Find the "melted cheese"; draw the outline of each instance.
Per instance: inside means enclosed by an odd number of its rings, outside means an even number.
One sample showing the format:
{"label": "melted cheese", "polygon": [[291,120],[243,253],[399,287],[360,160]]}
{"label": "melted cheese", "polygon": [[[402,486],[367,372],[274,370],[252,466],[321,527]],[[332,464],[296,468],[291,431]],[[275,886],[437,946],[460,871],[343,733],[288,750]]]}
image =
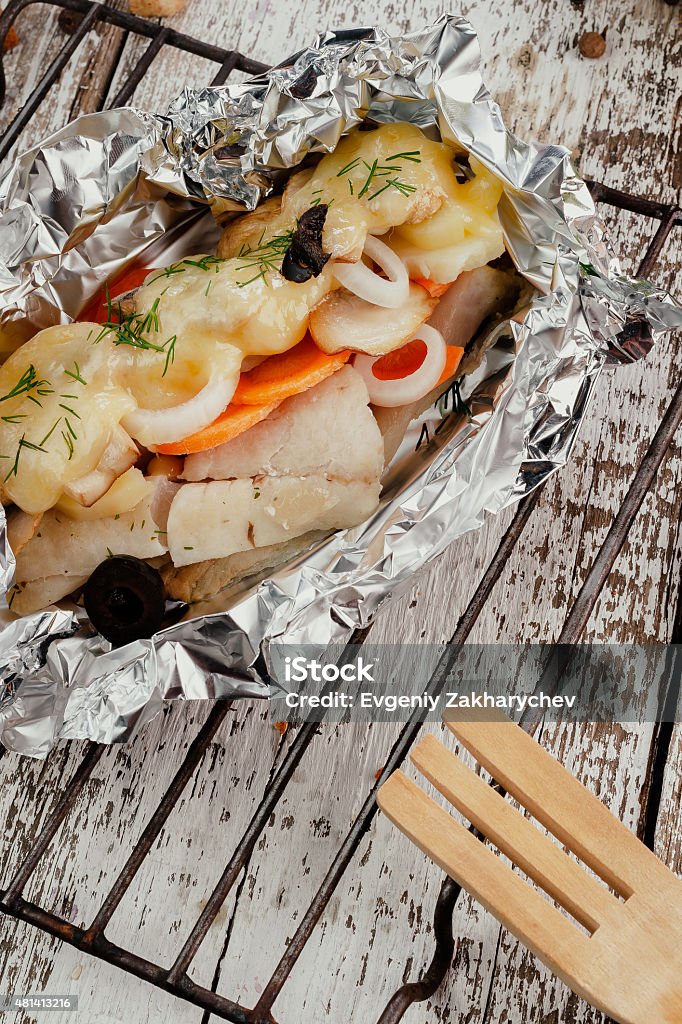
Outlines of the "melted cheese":
{"label": "melted cheese", "polygon": [[[35,514],[47,510],[55,504],[67,483],[75,480],[94,469],[109,439],[112,430],[125,414],[135,407],[135,400],[118,381],[116,353],[107,339],[93,344],[101,328],[91,324],[74,324],[44,329],[11,356],[0,369],[0,468],[7,496],[24,511]],[[17,388],[22,379],[34,386]]]}
{"label": "melted cheese", "polygon": [[174,360],[163,377],[160,372],[166,359],[161,353],[130,349],[126,363],[126,383],[141,406],[151,408],[167,407],[194,395],[207,383],[210,369],[218,366],[225,376],[238,376],[242,361],[246,356],[275,354],[291,348],[305,336],[310,311],[333,286],[330,268],[304,284],[291,283],[273,271],[258,277],[258,269],[245,260],[233,259],[211,265],[207,271],[189,265],[182,272],[166,277],[159,271],[153,272],[136,295],[136,307],[142,313],[150,310],[158,298],[158,336],[162,344],[175,335]]}
{"label": "melted cheese", "polygon": [[[428,140],[417,127],[407,124],[390,124],[369,132],[354,131],[313,169],[295,176],[277,212],[274,203],[236,221],[232,246],[229,226],[219,249],[226,258],[195,258],[163,271],[152,271],[135,296],[137,339],[87,323],[45,329],[11,355],[0,371],[0,472],[8,497],[26,512],[37,513],[54,507],[67,485],[95,468],[115,426],[134,408],[168,409],[197,395],[215,371],[236,384],[244,360],[286,351],[305,337],[311,312],[338,284],[334,277],[334,260],[359,260],[368,232],[383,236],[405,261],[412,275],[451,281],[462,270],[480,266],[502,252],[502,237],[495,210],[502,190],[498,182],[472,160],[476,177],[465,185],[457,182],[449,146]],[[328,205],[322,247],[333,256],[320,275],[304,283],[287,282],[278,271],[288,238],[302,213],[320,202]],[[274,238],[285,244],[267,248]],[[16,387],[23,380],[32,386]]]}
{"label": "melted cheese", "polygon": [[[260,210],[239,220],[233,230],[229,225],[221,242],[221,253],[232,258],[244,247],[254,247],[288,229],[311,205],[323,202],[329,205],[323,236],[323,247],[334,259],[355,260],[360,257],[367,233],[384,235],[397,252],[413,257],[412,249],[420,249],[420,259],[412,259],[416,276],[429,277],[431,261],[440,274],[449,261],[451,267],[450,276],[436,278],[450,282],[481,253],[479,266],[500,255],[504,247],[496,211],[503,185],[472,156],[469,162],[476,176],[468,182],[458,183],[453,164],[453,152],[448,145],[428,140],[419,128],[408,123],[385,124],[372,132],[355,131],[341,141],[333,153],[323,158],[314,170],[301,173],[290,192],[285,190],[280,213],[271,216],[265,232]],[[485,238],[484,245],[471,245],[478,238]],[[435,251],[431,260],[421,250]],[[253,224],[252,234],[246,229],[250,220]]]}
{"label": "melted cheese", "polygon": [[500,256],[505,249],[496,209],[502,193],[501,183],[484,169],[472,156],[469,161],[475,177],[451,190],[441,207],[433,216],[420,223],[401,223],[390,234],[390,244],[405,264],[412,278],[429,278],[440,283],[450,283],[462,272],[475,269]]}

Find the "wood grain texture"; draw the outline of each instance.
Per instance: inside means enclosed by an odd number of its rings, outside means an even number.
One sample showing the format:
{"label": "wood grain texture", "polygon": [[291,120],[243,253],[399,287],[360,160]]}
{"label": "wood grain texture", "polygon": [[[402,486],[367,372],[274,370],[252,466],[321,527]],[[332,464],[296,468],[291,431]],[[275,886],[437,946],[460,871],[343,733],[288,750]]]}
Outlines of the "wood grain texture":
{"label": "wood grain texture", "polygon": [[[101,97],[105,94],[123,42],[123,32],[112,26],[102,24],[83,39],[62,74],[59,82],[35,114],[30,127],[14,146],[7,160],[75,117],[101,108]],[[59,11],[50,5],[39,3],[27,8],[19,17],[16,24],[19,37],[19,46],[5,55],[4,62],[7,87],[7,95],[0,122],[7,125],[29,98],[34,88],[70,37],[59,24]],[[126,7],[126,0],[113,0],[110,6],[120,8]]]}
{"label": "wood grain texture", "polygon": [[[413,749],[409,759],[447,801],[445,807],[399,770],[393,773],[376,794],[381,809],[416,846],[470,892],[572,989],[625,1024],[678,1023],[682,1009],[682,974],[669,959],[682,945],[682,883],[627,829],[537,743],[509,720],[448,721],[448,727],[505,790],[521,802],[528,815],[522,814],[432,736],[424,736]],[[448,804],[457,807],[510,862],[509,866],[464,825],[453,820]],[[578,864],[561,849],[562,844],[578,855]],[[545,897],[547,893],[567,911],[565,915]],[[559,843],[553,842],[536,823],[548,828]],[[597,872],[598,879],[587,873],[586,866]]]}
{"label": "wood grain texture", "polygon": [[[650,197],[679,201],[682,182],[680,139],[680,12],[658,0],[633,0],[621,10],[607,1],[478,0],[460,5],[480,31],[488,82],[512,127],[525,137],[564,143],[573,150],[583,173]],[[471,638],[479,642],[549,640],[556,637],[678,380],[677,338],[663,341],[644,363],[604,374],[570,464],[550,481]],[[323,727],[265,830],[238,885],[209,933],[192,970],[192,977],[252,1006],[289,940],[395,738],[397,726]],[[376,1020],[387,999],[404,980],[414,980],[433,954],[432,917],[442,875],[380,816],[361,846],[273,1011],[281,1024]],[[281,739],[256,704],[234,708],[108,929],[109,937],[168,964],[197,916],[292,736]],[[90,920],[206,715],[206,708],[191,704],[174,707],[128,747],[107,752],[27,892],[78,923]],[[453,969],[433,1000],[408,1010],[406,1024],[603,1024],[604,1018],[573,996],[479,906],[463,897],[455,914],[456,949]],[[589,642],[671,640],[677,608],[681,548],[679,534],[682,463],[678,437],[616,564],[585,633]],[[208,1024],[203,1012],[23,925],[3,920],[0,959],[2,990],[78,992],[87,1023]],[[264,60],[276,60],[328,26],[378,23],[398,32],[424,24],[442,12],[438,0],[301,0],[295,5],[280,0],[191,0],[172,26]],[[509,510],[454,545],[408,595],[383,608],[371,638],[376,642],[438,642],[450,637],[512,514]],[[575,725],[545,727],[540,740],[626,824],[637,831],[650,775],[654,727]],[[26,145],[78,112],[110,101],[146,44],[107,29],[108,36],[87,39],[36,119]],[[77,766],[83,745],[71,743],[40,764],[5,755],[0,803],[8,825],[0,885],[20,861],[64,780]],[[38,6],[18,24],[22,45],[6,57],[11,109],[19,107],[60,43],[53,14]],[[184,86],[201,85],[214,75],[217,66],[164,48],[134,95],[137,105],[160,110]],[[682,871],[682,735],[678,726],[672,736],[658,824],[657,851],[672,868]],[[633,216],[609,217],[611,238],[631,270],[653,226]],[[580,31],[607,27],[607,54],[593,63],[579,57],[575,45]],[[660,283],[682,292],[680,231],[655,274]],[[72,1018],[54,1013],[51,1024],[71,1024]],[[31,1014],[17,1014],[17,1024],[34,1024]]]}

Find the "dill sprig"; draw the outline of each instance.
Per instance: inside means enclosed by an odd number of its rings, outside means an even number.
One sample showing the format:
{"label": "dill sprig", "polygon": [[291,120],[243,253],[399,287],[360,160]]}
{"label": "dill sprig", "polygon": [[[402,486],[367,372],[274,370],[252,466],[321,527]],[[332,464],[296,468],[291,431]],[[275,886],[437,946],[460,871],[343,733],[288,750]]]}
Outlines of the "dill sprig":
{"label": "dill sprig", "polygon": [[83,378],[81,372],[78,362],[74,361],[74,370],[64,369],[64,373],[75,381],[85,386],[88,382]]}
{"label": "dill sprig", "polygon": [[187,268],[192,267],[208,272],[212,267],[217,274],[220,265],[225,262],[222,258],[210,255],[207,255],[196,260],[190,259],[183,259],[161,270],[158,275],[148,281],[147,284],[152,284],[159,280],[169,278],[174,275],[186,272]]}
{"label": "dill sprig", "polygon": [[177,335],[173,335],[165,344],[166,348],[166,356],[162,376],[165,376],[170,365],[174,363],[175,355],[175,347],[177,339]]}
{"label": "dill sprig", "polygon": [[40,447],[44,446],[50,438],[57,428],[61,420],[60,416],[55,422],[47,433],[44,437],[40,442]]}
{"label": "dill sprig", "polygon": [[110,298],[107,288],[106,296],[107,318],[103,324],[99,335],[94,342],[98,343],[110,332],[114,333],[113,341],[114,345],[127,345],[140,351],[152,351],[166,355],[162,375],[166,375],[170,365],[174,362],[177,335],[173,335],[160,344],[151,340],[148,335],[153,332],[157,335],[160,331],[159,312],[160,297],[155,299],[150,309],[145,313],[124,313],[120,302],[116,303]]}
{"label": "dill sprig", "polygon": [[312,192],[311,195],[315,197],[311,202],[311,207],[315,207],[320,205],[324,201],[325,205],[329,208],[334,204],[334,198],[326,199],[323,200],[324,190],[321,188]]}
{"label": "dill sprig", "polygon": [[448,414],[448,408],[450,405],[450,413],[471,415],[471,409],[468,403],[461,394],[461,390],[463,383],[463,378],[459,378],[450,384],[448,388],[436,399],[436,404],[442,407],[444,414]]}
{"label": "dill sprig", "polygon": [[225,261],[222,258],[210,255],[206,255],[197,260],[187,259],[180,261],[184,267],[194,267],[206,272],[213,267],[217,274],[217,267]]}
{"label": "dill sprig", "polygon": [[60,432],[66,446],[68,454],[68,462],[72,459],[75,451],[72,436],[75,437],[67,419],[66,423],[69,429],[69,433],[63,430]]}
{"label": "dill sprig", "polygon": [[405,160],[409,162],[420,163],[421,161],[421,150],[415,150],[413,151],[406,151],[395,154],[387,158],[387,162],[390,162],[398,160]]}
{"label": "dill sprig", "polygon": [[[45,379],[39,379],[35,366],[31,363],[10,391],[0,397],[0,403],[25,394],[28,399],[41,406],[43,405],[35,395],[42,397],[54,393],[50,383]],[[30,393],[35,390],[35,394]]]}
{"label": "dill sprig", "polygon": [[[46,443],[63,423],[65,429],[60,429],[60,434],[66,448],[68,461],[71,461],[75,452],[74,441],[78,440],[78,436],[70,420],[68,415],[62,415],[57,418],[40,442],[38,446],[38,450],[44,451]],[[75,410],[60,403],[59,407],[63,409],[78,420],[83,419]]]}
{"label": "dill sprig", "polygon": [[[359,168],[363,167],[367,173],[364,181],[357,192],[357,198],[367,197],[369,203],[388,189],[394,189],[404,196],[408,196],[416,191],[416,187],[403,180],[400,176],[404,170],[401,161],[412,163],[421,163],[420,150],[398,152],[388,157],[383,164],[376,158],[371,164],[359,157],[350,161],[337,173],[337,177],[348,176],[347,181],[350,194],[356,195],[354,182],[350,175]],[[367,195],[374,188],[372,193]]]}
{"label": "dill sprig", "polygon": [[[24,450],[30,450],[47,454],[46,444],[63,422],[65,428],[60,432],[66,446],[69,462],[72,458],[75,450],[73,443],[78,437],[70,419],[81,420],[81,416],[72,405],[68,405],[63,401],[59,401],[57,406],[65,412],[58,417],[41,440],[36,443],[27,439],[25,432],[18,442],[10,470],[5,477],[5,482],[18,473],[21,456]],[[22,395],[42,406],[36,395],[43,397],[55,393],[48,380],[38,378],[35,367],[31,364],[14,387],[0,401]],[[78,364],[74,362],[74,370],[63,370],[66,375],[84,385],[87,383],[81,374]],[[27,414],[19,413],[0,417],[3,422],[15,425],[27,418]],[[75,394],[60,393],[58,397],[74,403],[80,397]],[[9,459],[9,456],[1,455],[1,459]]]}
{"label": "dill sprig", "polygon": [[72,415],[76,418],[80,420],[81,416],[73,409],[63,403],[59,403],[59,407],[63,409],[67,412]]}
{"label": "dill sprig", "polygon": [[14,461],[12,466],[3,481],[6,482],[12,477],[17,475],[21,453],[25,449],[42,452],[45,453],[45,449],[40,445],[35,444],[27,440],[24,433],[18,443]]}
{"label": "dill sprig", "polygon": [[262,279],[267,282],[267,273],[281,270],[282,261],[291,243],[296,229],[289,229],[281,234],[274,236],[266,242],[264,241],[265,231],[261,235],[257,244],[253,247],[243,244],[236,258],[244,261],[243,268],[245,272],[256,271],[248,279],[236,282],[239,287],[243,287],[258,279]]}
{"label": "dill sprig", "polygon": [[[0,396],[0,403],[23,395],[28,399],[42,408],[41,398],[54,393],[54,390],[48,380],[39,377],[34,365],[30,364],[14,386],[4,395]],[[4,478],[5,482],[17,475],[21,456],[24,449],[45,452],[42,442],[38,444],[28,440],[24,432],[18,442],[11,468]],[[2,421],[8,424],[15,425],[27,418],[27,414],[17,413],[12,415],[2,416]],[[1,458],[6,460],[11,457],[3,454]]]}

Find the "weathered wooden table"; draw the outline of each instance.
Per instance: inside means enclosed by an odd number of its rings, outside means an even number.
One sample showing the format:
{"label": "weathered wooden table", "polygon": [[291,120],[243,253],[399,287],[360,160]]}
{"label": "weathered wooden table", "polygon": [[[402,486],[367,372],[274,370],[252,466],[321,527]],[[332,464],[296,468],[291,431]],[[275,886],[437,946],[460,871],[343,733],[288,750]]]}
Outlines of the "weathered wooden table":
{"label": "weathered wooden table", "polygon": [[[607,0],[474,0],[461,5],[480,31],[490,87],[514,130],[531,139],[563,143],[574,150],[583,174],[642,195],[678,203],[682,186],[681,8],[650,0],[615,5]],[[551,480],[469,638],[480,643],[555,639],[677,382],[679,337],[669,337],[645,361],[604,375],[569,467]],[[320,729],[200,950],[191,976],[251,1007],[277,962],[395,738],[396,727],[356,725]],[[374,1021],[402,980],[418,978],[433,950],[432,920],[441,874],[379,817],[359,850],[272,1012],[280,1022]],[[234,706],[107,930],[108,937],[163,965],[171,963],[294,736],[275,732],[260,703]],[[25,894],[80,925],[90,921],[209,709],[200,703],[173,706],[131,745],[106,751]],[[477,905],[462,896],[455,911],[455,963],[433,1000],[410,1007],[405,1021],[459,1024],[601,1022],[604,1018],[568,992]],[[540,739],[634,831],[649,823],[658,853],[675,871],[682,871],[682,728],[662,737],[654,725],[546,727]],[[650,490],[583,636],[589,642],[669,641],[680,638],[680,518],[682,459],[678,440]],[[0,991],[78,993],[81,1019],[88,1024],[206,1023],[209,1014],[19,922],[1,918]],[[172,27],[271,62],[328,26],[376,23],[398,32],[428,22],[442,11],[438,0],[368,0],[363,5],[342,0],[190,0]],[[511,510],[453,547],[411,593],[382,611],[371,636],[375,642],[439,642],[448,639],[513,515]],[[20,141],[23,146],[113,95],[144,45],[108,27],[82,41],[72,62]],[[30,849],[32,837],[83,754],[76,742],[38,763],[9,754],[2,759],[5,836],[0,886]],[[37,3],[17,24],[22,42],[7,58],[8,97],[0,122],[7,125],[64,39],[54,10]],[[134,96],[135,104],[158,110],[186,84],[199,85],[213,77],[215,65],[163,48]],[[652,225],[624,214],[611,219],[612,238],[633,269]],[[662,285],[682,293],[682,232],[672,236],[654,276]],[[575,49],[581,31],[607,27],[607,51],[601,60],[586,61]],[[649,803],[654,765],[664,773],[660,805]],[[13,1018],[25,1024],[38,1018],[22,1011]],[[75,1019],[55,1012],[55,1023]]]}

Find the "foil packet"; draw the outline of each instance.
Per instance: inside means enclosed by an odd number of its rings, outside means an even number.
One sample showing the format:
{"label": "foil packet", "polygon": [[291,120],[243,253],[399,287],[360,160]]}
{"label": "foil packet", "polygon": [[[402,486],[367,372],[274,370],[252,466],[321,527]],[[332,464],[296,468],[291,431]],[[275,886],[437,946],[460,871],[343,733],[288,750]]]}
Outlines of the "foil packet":
{"label": "foil packet", "polygon": [[[203,250],[218,216],[254,208],[305,156],[332,151],[343,134],[364,122],[412,121],[433,137],[473,154],[505,184],[499,211],[508,253],[536,292],[525,314],[500,326],[480,368],[412,425],[387,474],[381,507],[364,525],[337,533],[277,572],[239,587],[149,639],[113,651],[89,626],[82,608],[69,604],[18,619],[5,608],[0,643],[0,741],[8,748],[40,758],[61,739],[88,739],[108,743],[128,740],[170,700],[267,697],[277,678],[272,656],[276,644],[340,645],[372,621],[383,602],[402,591],[453,541],[535,488],[566,462],[604,362],[635,359],[661,332],[682,326],[682,310],[669,295],[648,283],[625,278],[607,244],[586,184],[576,175],[564,147],[530,145],[511,135],[481,78],[479,45],[473,27],[462,17],[444,15],[431,27],[395,38],[378,28],[330,32],[281,64],[246,83],[184,91],[163,116],[126,107],[80,117],[18,158],[0,184],[0,340],[20,337],[27,320],[33,330],[72,319],[107,278],[142,252],[149,267]],[[6,591],[13,581],[14,560],[3,524],[0,534],[0,580]]]}

